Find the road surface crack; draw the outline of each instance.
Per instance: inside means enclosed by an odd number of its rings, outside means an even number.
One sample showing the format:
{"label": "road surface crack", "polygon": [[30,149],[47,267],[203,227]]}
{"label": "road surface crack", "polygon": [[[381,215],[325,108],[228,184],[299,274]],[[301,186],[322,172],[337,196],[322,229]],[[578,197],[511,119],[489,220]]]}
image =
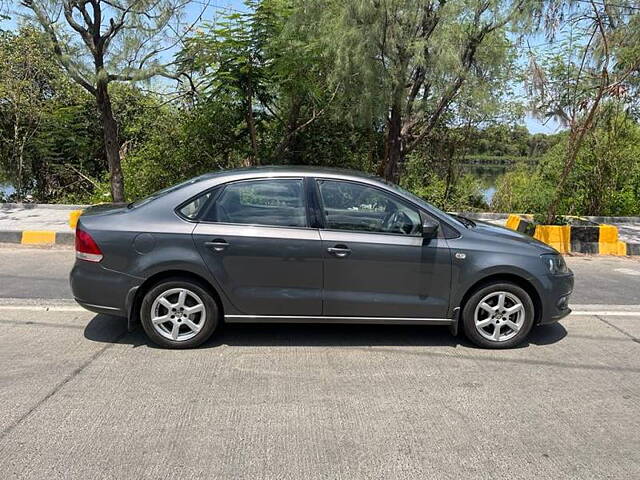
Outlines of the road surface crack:
{"label": "road surface crack", "polygon": [[129,333],[125,330],[117,336],[108,344],[104,346],[94,353],[85,361],[75,369],[60,382],[53,389],[26,412],[2,430],[0,434],[0,441],[2,440],[26,420],[30,417],[42,406],[50,399],[54,397],[62,388],[75,378],[106,351],[125,337]]}
{"label": "road surface crack", "polygon": [[640,339],[627,332],[623,329],[608,321],[598,315],[595,315],[596,318],[607,325],[621,333],[632,340],[633,341],[637,343],[640,343]]}

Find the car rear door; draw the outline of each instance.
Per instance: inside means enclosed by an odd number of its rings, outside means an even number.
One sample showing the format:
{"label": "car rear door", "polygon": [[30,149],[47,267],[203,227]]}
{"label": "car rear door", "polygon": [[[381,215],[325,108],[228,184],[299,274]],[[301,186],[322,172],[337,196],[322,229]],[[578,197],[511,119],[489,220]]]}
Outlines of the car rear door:
{"label": "car rear door", "polygon": [[204,216],[193,231],[193,237],[198,249],[211,272],[231,302],[241,314],[282,316],[297,315],[320,315],[322,311],[322,273],[321,242],[318,230],[310,226],[303,178],[267,178],[237,181],[225,185],[213,200]]}
{"label": "car rear door", "polygon": [[328,316],[351,317],[401,317],[443,319],[448,315],[451,272],[450,252],[445,238],[424,239],[421,234],[422,213],[414,206],[387,191],[366,184],[332,179],[317,179],[317,193],[324,226],[320,231],[324,262],[323,315]]}

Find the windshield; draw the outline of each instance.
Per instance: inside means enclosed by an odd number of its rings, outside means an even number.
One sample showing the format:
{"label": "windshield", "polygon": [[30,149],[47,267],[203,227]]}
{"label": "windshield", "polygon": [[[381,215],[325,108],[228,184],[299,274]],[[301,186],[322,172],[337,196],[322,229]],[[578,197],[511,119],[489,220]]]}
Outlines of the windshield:
{"label": "windshield", "polygon": [[136,208],[148,203],[153,200],[167,194],[177,190],[185,186],[195,183],[201,179],[201,177],[196,177],[180,183],[155,192],[148,196],[130,203],[126,206],[129,208]]}
{"label": "windshield", "polygon": [[420,197],[405,189],[389,182],[385,182],[391,189],[395,191],[411,198],[415,202],[443,216],[452,222],[453,224],[467,228],[467,226],[462,221],[430,204]]}

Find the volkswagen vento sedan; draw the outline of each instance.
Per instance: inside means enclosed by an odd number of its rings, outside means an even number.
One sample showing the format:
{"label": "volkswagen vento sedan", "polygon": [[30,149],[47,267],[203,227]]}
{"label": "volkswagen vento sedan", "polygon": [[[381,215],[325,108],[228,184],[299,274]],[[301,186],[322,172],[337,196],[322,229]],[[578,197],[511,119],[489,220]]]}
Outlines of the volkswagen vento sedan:
{"label": "volkswagen vento sedan", "polygon": [[90,311],[126,317],[130,328],[139,320],[149,338],[158,345],[173,348],[195,347],[210,338],[222,323],[357,323],[447,325],[455,335],[460,327],[474,344],[490,348],[510,348],[523,342],[534,325],[553,322],[569,314],[568,299],[573,287],[573,275],[557,250],[518,232],[444,213],[409,192],[374,177],[340,170],[271,167],[228,171],[200,176],[128,205],[106,205],[89,208],[80,216],[76,232],[76,261],[70,276],[75,300]]}

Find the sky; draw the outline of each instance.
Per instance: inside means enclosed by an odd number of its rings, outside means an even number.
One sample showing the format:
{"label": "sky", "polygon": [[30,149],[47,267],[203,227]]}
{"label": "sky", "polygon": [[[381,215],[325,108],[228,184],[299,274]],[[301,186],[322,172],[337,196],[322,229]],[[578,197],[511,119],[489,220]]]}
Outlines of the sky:
{"label": "sky", "polygon": [[[217,14],[231,13],[235,11],[243,12],[248,10],[243,0],[192,0],[190,4],[186,6],[186,21],[192,22],[202,15],[202,21],[210,21],[214,20]],[[524,118],[523,123],[531,133],[540,133],[551,134],[559,132],[561,128],[557,122],[550,120],[544,124],[537,119],[529,115]],[[0,22],[0,28],[12,29],[16,27],[16,19],[12,18],[11,20]]]}

